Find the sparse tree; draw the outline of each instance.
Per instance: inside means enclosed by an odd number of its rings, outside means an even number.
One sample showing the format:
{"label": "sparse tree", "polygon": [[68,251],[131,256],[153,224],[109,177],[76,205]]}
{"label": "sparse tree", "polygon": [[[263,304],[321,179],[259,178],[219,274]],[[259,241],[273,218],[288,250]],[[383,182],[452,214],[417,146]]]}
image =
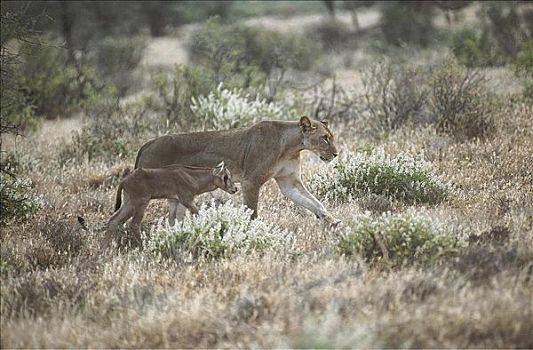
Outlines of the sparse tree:
{"label": "sparse tree", "polygon": [[350,11],[352,17],[352,21],[354,26],[356,30],[360,30],[360,25],[358,17],[358,10],[362,8],[369,7],[373,6],[375,3],[375,1],[361,1],[345,0],[347,1],[343,1],[343,7],[349,11]]}
{"label": "sparse tree", "polygon": [[332,19],[335,19],[335,0],[324,0],[322,1],[327,10],[329,14]]}

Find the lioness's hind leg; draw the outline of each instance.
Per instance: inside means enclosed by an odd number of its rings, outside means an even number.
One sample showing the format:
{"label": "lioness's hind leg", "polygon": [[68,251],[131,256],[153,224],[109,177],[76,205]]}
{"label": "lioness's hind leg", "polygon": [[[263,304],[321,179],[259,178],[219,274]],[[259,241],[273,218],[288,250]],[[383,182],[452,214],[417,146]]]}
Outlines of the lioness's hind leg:
{"label": "lioness's hind leg", "polygon": [[258,204],[259,196],[261,185],[251,182],[246,182],[242,184],[242,190],[244,202],[245,206],[246,206],[253,211],[252,218],[257,218]]}

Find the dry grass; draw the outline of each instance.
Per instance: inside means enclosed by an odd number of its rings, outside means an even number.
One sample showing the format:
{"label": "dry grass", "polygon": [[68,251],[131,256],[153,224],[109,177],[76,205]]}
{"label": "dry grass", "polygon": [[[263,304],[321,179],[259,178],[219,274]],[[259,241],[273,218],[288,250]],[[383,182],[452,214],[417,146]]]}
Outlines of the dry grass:
{"label": "dry grass", "polygon": [[[533,311],[532,298],[533,284],[533,187],[532,168],[533,141],[530,105],[514,102],[504,108],[496,137],[486,140],[461,143],[427,129],[400,129],[379,143],[391,154],[407,151],[420,154],[460,188],[460,195],[447,202],[426,208],[433,215],[454,221],[463,232],[473,237],[471,246],[455,257],[424,268],[403,268],[390,271],[369,267],[357,257],[348,259],[338,255],[335,249],[336,234],[281,196],[274,183],[267,184],[262,193],[261,217],[296,233],[295,252],[287,255],[241,256],[217,261],[179,262],[160,261],[145,251],[130,250],[103,252],[98,228],[110,214],[117,177],[127,163],[106,164],[90,163],[59,169],[49,148],[41,147],[42,137],[30,137],[19,143],[19,154],[33,153],[35,159],[29,173],[46,202],[45,208],[27,224],[2,229],[1,271],[1,309],[2,347],[409,347],[532,347]],[[402,212],[408,205],[373,196],[333,208],[337,215],[346,221],[361,210]],[[164,210],[164,202],[150,206],[148,221],[153,224]],[[304,172],[308,175],[320,166],[312,157],[306,157]],[[76,222],[75,215],[85,216],[92,231],[84,232]],[[347,141],[357,136],[352,128],[341,130]],[[355,143],[345,142],[353,150],[363,145],[362,141]],[[334,124],[333,130],[345,128]]]}

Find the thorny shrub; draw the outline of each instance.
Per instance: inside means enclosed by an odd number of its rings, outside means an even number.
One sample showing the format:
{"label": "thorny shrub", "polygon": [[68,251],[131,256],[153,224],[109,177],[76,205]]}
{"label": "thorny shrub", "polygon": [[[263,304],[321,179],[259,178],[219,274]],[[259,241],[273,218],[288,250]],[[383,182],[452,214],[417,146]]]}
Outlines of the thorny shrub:
{"label": "thorny shrub", "polygon": [[423,119],[424,109],[429,91],[424,83],[426,78],[424,72],[419,68],[409,65],[401,63],[395,63],[388,61],[383,61],[373,66],[368,72],[363,75],[364,94],[363,92],[362,106],[370,131],[375,134],[386,132],[397,129],[410,122],[415,122]]}
{"label": "thorny shrub", "polygon": [[39,225],[39,230],[41,235],[51,246],[58,255],[73,257],[78,255],[85,248],[87,232],[83,232],[81,226],[76,224],[74,225],[67,221],[54,219],[48,219]]}
{"label": "thorny shrub", "polygon": [[71,224],[67,221],[55,218],[51,219],[47,219],[38,225],[38,234],[33,236],[27,237],[21,242],[19,237],[15,236],[9,236],[4,238],[0,251],[0,275],[4,276],[9,274],[13,276],[32,271],[59,268],[72,265],[80,255],[87,253],[87,236],[86,232],[82,232],[81,226]]}
{"label": "thorny shrub", "polygon": [[437,130],[448,133],[459,139],[481,138],[487,136],[494,131],[494,122],[492,116],[492,111],[495,107],[492,102],[493,100],[486,85],[486,80],[483,74],[478,71],[470,70],[461,65],[454,59],[449,59],[434,71],[431,80],[431,108],[437,120]]}
{"label": "thorny shrub", "polygon": [[191,109],[196,116],[198,120],[202,120],[203,129],[226,129],[247,126],[262,119],[289,119],[295,115],[291,111],[287,111],[284,107],[273,102],[268,103],[258,95],[254,99],[247,93],[241,89],[226,90],[221,83],[216,90],[212,92],[207,96],[201,96],[197,98],[192,98]]}
{"label": "thorny shrub", "polygon": [[480,71],[468,69],[454,58],[447,58],[443,63],[429,70],[402,63],[394,63],[386,60],[375,65],[363,76],[364,92],[359,104],[362,114],[366,118],[367,127],[372,134],[380,135],[408,124],[422,124],[433,123],[438,131],[450,134],[458,140],[487,137],[494,132],[495,128],[493,117],[494,110],[498,107],[486,84],[486,78]]}
{"label": "thorny shrub", "polygon": [[88,279],[85,271],[76,271],[65,269],[63,270],[54,270],[36,271],[24,275],[16,279],[10,279],[6,288],[2,288],[0,293],[2,299],[1,308],[2,315],[18,316],[25,315],[45,315],[55,312],[58,308],[67,309],[80,309],[94,285],[94,283]]}
{"label": "thorny shrub", "polygon": [[376,218],[366,214],[357,217],[353,221],[341,235],[337,245],[339,253],[348,256],[359,254],[369,263],[393,267],[398,267],[409,264],[423,264],[432,262],[444,256],[453,255],[464,243],[458,234],[453,232],[453,229],[424,213],[417,213],[413,211],[395,215],[387,212]]}
{"label": "thorny shrub", "polygon": [[387,155],[382,149],[378,149],[369,154],[363,153],[344,153],[336,163],[333,168],[325,169],[314,175],[309,182],[310,190],[321,198],[331,201],[341,203],[349,202],[353,199],[369,193],[386,196],[412,203],[437,203],[448,197],[453,191],[453,186],[431,173],[431,164],[414,158],[410,155],[402,153],[394,157]]}
{"label": "thorny shrub", "polygon": [[89,119],[82,129],[74,134],[72,142],[66,145],[59,154],[60,163],[65,164],[71,161],[79,162],[85,160],[91,161],[97,159],[113,160],[128,157],[133,151],[131,141],[159,127],[157,121],[152,118],[150,111],[143,102],[133,102],[122,104],[117,100],[111,98],[99,102],[89,110]]}
{"label": "thorny shrub", "polygon": [[524,42],[519,53],[518,54],[515,63],[515,74],[521,78],[524,88],[524,94],[525,96],[533,98],[533,38],[532,38],[525,42]]}
{"label": "thorny shrub", "polygon": [[191,255],[196,258],[221,258],[239,254],[246,254],[254,252],[262,253],[271,250],[275,251],[283,249],[289,246],[292,239],[291,233],[274,224],[251,218],[252,211],[244,206],[236,207],[229,201],[217,207],[213,201],[210,206],[202,205],[197,216],[187,215],[182,222],[178,223],[174,226],[170,226],[162,220],[152,230],[146,246],[154,253],[164,258],[176,258],[181,255]]}
{"label": "thorny shrub", "polygon": [[449,262],[449,267],[454,270],[459,272],[473,284],[478,284],[489,283],[496,275],[503,274],[513,276],[517,279],[533,285],[533,253],[529,252],[521,252],[518,248],[516,244],[500,244],[495,245],[491,244],[470,244],[468,248],[463,250],[458,256]]}
{"label": "thorny shrub", "polygon": [[191,99],[195,96],[206,95],[216,88],[216,83],[211,73],[202,69],[195,67],[176,65],[173,73],[169,76],[157,76],[153,81],[152,92],[147,101],[149,108],[162,117],[162,122],[170,128],[176,128],[180,130],[189,130],[198,127],[199,123],[191,109]]}

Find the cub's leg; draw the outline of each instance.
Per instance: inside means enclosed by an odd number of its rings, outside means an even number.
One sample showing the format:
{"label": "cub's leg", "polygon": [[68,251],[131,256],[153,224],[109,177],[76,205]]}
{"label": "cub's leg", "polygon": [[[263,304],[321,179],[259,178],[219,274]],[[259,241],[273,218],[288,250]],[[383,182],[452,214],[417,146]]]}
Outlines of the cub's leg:
{"label": "cub's leg", "polygon": [[180,220],[183,219],[185,212],[185,208],[178,200],[174,199],[170,199],[168,200],[169,208],[169,225],[174,226],[176,218]]}
{"label": "cub's leg", "polygon": [[124,201],[118,211],[115,212],[109,220],[107,224],[108,228],[112,228],[122,224],[128,220],[129,218],[133,216],[134,212],[134,208],[131,201],[125,195]]}
{"label": "cub's leg", "polygon": [[195,215],[198,214],[198,210],[193,201],[194,201],[194,196],[188,195],[182,195],[181,197],[180,195],[181,202],[185,208],[187,208],[191,213]]}
{"label": "cub's leg", "polygon": [[183,203],[184,205],[191,213],[195,215],[198,214],[198,210],[196,206],[192,202],[185,202]]}
{"label": "cub's leg", "polygon": [[132,201],[125,195],[124,201],[119,209],[112,216],[108,222],[106,226],[106,232],[104,237],[103,246],[104,248],[108,248],[111,244],[114,231],[118,228],[118,226],[125,222],[134,215],[135,209]]}
{"label": "cub's leg", "polygon": [[134,213],[133,218],[130,224],[130,228],[133,236],[133,243],[140,246],[142,244],[141,235],[141,225],[144,214],[149,201],[149,198],[144,200],[140,200],[136,208]]}

